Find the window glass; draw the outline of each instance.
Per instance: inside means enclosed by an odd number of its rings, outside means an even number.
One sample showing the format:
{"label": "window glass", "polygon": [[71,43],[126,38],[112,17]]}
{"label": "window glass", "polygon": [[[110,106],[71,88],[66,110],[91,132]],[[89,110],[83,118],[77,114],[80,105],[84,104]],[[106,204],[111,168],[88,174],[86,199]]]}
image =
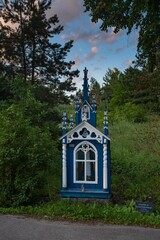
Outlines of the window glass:
{"label": "window glass", "polygon": [[84,162],[76,162],[76,180],[79,181],[83,181],[84,179]]}
{"label": "window glass", "polygon": [[76,160],[84,160],[85,159],[84,154],[85,153],[81,150],[79,150],[78,152],[77,150],[76,156]]}
{"label": "window glass", "polygon": [[75,175],[76,173],[75,179],[76,181],[87,182],[95,182],[97,178],[96,171],[97,171],[96,153],[93,147],[87,143],[86,142],[81,145],[80,146],[76,151],[75,158],[76,156],[75,163]]}
{"label": "window glass", "polygon": [[95,160],[95,152],[93,150],[89,150],[87,153],[86,158],[86,160]]}
{"label": "window glass", "polygon": [[87,162],[86,165],[86,180],[89,181],[95,181],[95,162]]}

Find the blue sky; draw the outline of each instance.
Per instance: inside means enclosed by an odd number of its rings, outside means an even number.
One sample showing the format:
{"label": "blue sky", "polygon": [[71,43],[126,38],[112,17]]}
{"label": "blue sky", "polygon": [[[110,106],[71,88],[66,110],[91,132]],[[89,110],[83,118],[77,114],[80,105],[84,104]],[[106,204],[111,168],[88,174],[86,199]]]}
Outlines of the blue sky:
{"label": "blue sky", "polygon": [[88,75],[89,79],[93,77],[101,84],[102,84],[104,76],[108,68],[112,69],[115,67],[122,71],[131,65],[133,60],[135,60],[136,49],[138,36],[138,32],[135,30],[129,35],[126,34],[126,31],[122,30],[117,34],[113,33],[113,28],[109,29],[108,33],[103,32],[99,29],[100,23],[92,23],[90,19],[89,12],[84,13],[83,0],[52,0],[53,7],[49,11],[49,16],[50,16],[56,13],[58,15],[60,22],[64,27],[64,31],[61,33],[56,41],[63,44],[69,40],[74,40],[74,45],[70,52],[68,56],[68,60],[75,60],[75,65],[73,69],[80,69],[80,75],[78,79],[74,79],[78,88],[82,86],[83,70],[86,66],[88,69]]}
{"label": "blue sky", "polygon": [[53,9],[50,10],[51,14],[55,13],[58,15],[60,22],[64,27],[64,31],[60,34],[60,42],[63,43],[71,39],[74,40],[74,45],[69,54],[68,57],[76,63],[74,67],[80,69],[80,77],[75,80],[78,88],[82,86],[83,70],[86,66],[89,70],[88,75],[89,78],[94,77],[101,84],[102,84],[104,76],[108,68],[112,69],[115,67],[122,71],[131,65],[133,60],[135,60],[136,48],[137,44],[138,34],[136,30],[131,33],[133,34],[127,35],[125,31],[121,30],[117,35],[113,33],[113,28],[110,29],[108,33],[103,32],[99,29],[100,23],[92,23],[90,19],[89,12],[84,13],[83,0],[53,0]]}

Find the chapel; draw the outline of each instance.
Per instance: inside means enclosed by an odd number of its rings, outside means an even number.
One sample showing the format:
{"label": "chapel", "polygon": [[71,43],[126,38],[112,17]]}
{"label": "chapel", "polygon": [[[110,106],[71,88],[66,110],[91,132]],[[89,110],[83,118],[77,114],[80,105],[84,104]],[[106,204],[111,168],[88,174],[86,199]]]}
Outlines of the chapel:
{"label": "chapel", "polygon": [[97,108],[96,103],[96,98],[93,94],[91,101],[89,94],[88,71],[85,67],[84,71],[83,86],[83,91],[82,102],[80,103],[78,97],[75,102],[75,126],[72,115],[70,121],[70,128],[67,132],[66,124],[67,118],[66,113],[63,114],[62,129],[62,137],[60,138],[62,145],[62,181],[61,198],[98,198],[100,199],[109,198],[111,193],[111,184],[110,163],[111,159],[110,154],[110,139],[108,136],[108,120],[106,111],[104,114],[104,128],[103,132],[98,129],[96,125],[96,112]]}

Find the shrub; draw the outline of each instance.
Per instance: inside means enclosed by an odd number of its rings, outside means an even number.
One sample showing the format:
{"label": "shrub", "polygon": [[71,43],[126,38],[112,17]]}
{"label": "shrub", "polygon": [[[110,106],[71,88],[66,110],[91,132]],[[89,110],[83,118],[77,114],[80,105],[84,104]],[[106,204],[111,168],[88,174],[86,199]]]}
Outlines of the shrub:
{"label": "shrub", "polygon": [[[59,154],[57,146],[57,136],[54,140],[51,135],[49,125],[43,124],[45,126],[40,126],[38,118],[41,118],[42,114],[42,107],[40,103],[35,100],[30,102],[30,106],[32,103],[32,112],[35,108],[38,115],[31,117],[31,114],[27,117],[24,110],[26,107],[29,101],[25,100],[27,104],[22,106],[21,102],[12,104],[3,109],[0,114],[0,201],[1,205],[8,205],[6,206],[27,204],[37,202],[45,196],[49,197],[51,194],[50,181],[54,179],[53,176],[59,174],[60,168]],[[52,134],[58,135],[56,126]]]}
{"label": "shrub", "polygon": [[133,104],[134,103],[127,102],[129,103],[125,103],[125,104],[118,107],[115,107],[113,110],[112,108],[110,113],[109,113],[111,121],[116,121],[120,119],[125,119],[131,122],[145,122],[146,120],[146,113],[142,106]]}

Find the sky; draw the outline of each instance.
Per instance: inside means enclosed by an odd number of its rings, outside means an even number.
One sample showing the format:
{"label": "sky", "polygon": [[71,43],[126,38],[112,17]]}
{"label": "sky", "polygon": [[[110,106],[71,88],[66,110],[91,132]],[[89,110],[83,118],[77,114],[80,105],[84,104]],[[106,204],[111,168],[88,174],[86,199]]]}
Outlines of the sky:
{"label": "sky", "polygon": [[103,82],[103,78],[108,68],[112,69],[116,67],[121,71],[123,71],[128,67],[132,65],[132,61],[135,60],[136,49],[138,36],[138,32],[135,30],[129,35],[127,35],[125,30],[121,30],[119,33],[115,34],[113,33],[114,28],[109,29],[108,33],[100,31],[100,22],[96,23],[91,22],[91,19],[88,12],[84,12],[83,0],[52,0],[52,7],[48,14],[51,16],[57,14],[61,24],[64,26],[64,30],[56,39],[56,41],[62,44],[70,40],[74,40],[74,43],[69,54],[68,55],[67,60],[75,61],[75,65],[73,66],[73,70],[77,69],[81,72],[79,78],[73,79],[76,83],[77,88],[81,88],[83,81],[83,71],[86,66],[88,70],[88,78],[94,77],[101,85]]}
{"label": "sky", "polygon": [[80,69],[80,75],[78,79],[74,79],[78,88],[82,85],[83,74],[83,70],[86,66],[88,70],[88,78],[94,77],[101,85],[103,82],[103,78],[108,68],[112,69],[116,67],[121,71],[123,71],[127,68],[132,65],[132,61],[135,60],[136,49],[137,45],[138,33],[135,29],[130,35],[127,35],[125,30],[122,30],[118,33],[114,35],[113,28],[109,29],[108,33],[103,32],[99,29],[100,23],[92,23],[88,12],[84,12],[83,0],[53,0],[53,8],[51,9],[51,13],[55,12],[58,15],[60,22],[64,27],[64,31],[60,35],[60,42],[64,43],[69,40],[74,40],[74,45],[70,52],[68,56],[70,60],[74,60],[75,62],[73,69]]}

